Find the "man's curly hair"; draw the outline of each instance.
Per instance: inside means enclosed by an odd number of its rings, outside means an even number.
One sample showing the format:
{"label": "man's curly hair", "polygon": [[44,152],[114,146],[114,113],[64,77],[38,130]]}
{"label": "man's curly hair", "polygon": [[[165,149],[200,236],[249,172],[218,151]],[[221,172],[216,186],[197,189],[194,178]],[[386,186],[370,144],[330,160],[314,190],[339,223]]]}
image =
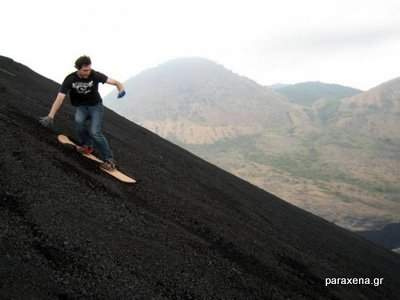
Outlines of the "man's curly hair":
{"label": "man's curly hair", "polygon": [[89,56],[83,55],[84,56],[80,56],[75,62],[75,68],[79,70],[80,68],[81,70],[82,66],[91,65],[91,60]]}

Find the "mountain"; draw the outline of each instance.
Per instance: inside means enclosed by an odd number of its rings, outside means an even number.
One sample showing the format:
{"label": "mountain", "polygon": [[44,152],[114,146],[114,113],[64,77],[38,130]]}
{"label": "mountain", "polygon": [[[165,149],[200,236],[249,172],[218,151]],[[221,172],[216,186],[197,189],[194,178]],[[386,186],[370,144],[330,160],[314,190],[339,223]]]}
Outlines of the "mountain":
{"label": "mountain", "polygon": [[309,82],[303,82],[295,84],[287,85],[273,85],[274,90],[279,93],[287,97],[291,102],[302,105],[307,106],[312,106],[315,102],[320,101],[332,101],[341,99],[346,97],[353,96],[362,92],[363,91],[350,87],[344,86],[337,84],[330,84],[317,81],[311,81]]}
{"label": "mountain", "polygon": [[[0,145],[0,266],[0,298],[7,299],[295,299],[396,299],[400,292],[400,256],[297,207],[211,164],[106,108],[104,116],[104,131],[109,140],[121,169],[137,178],[138,184],[126,185],[99,171],[92,162],[57,143],[56,135],[62,132],[74,138],[73,108],[66,102],[55,119],[55,127],[48,129],[40,126],[37,118],[47,114],[59,85],[9,58],[0,57],[0,125],[2,141]],[[372,285],[325,285],[325,278],[363,278],[384,277],[384,283],[379,288]]]}
{"label": "mountain", "polygon": [[221,65],[207,59],[196,57],[175,59],[142,72],[125,82],[125,90],[132,91],[129,95],[129,101],[115,101],[115,91],[105,97],[105,103],[109,108],[172,140],[180,141],[186,144],[211,144],[220,140],[244,136],[261,134],[266,128],[276,128],[280,131],[289,131],[293,132],[311,130],[309,117],[302,107],[293,106],[286,98],[268,89],[245,77],[236,74]]}
{"label": "mountain", "polygon": [[[115,100],[115,92],[106,97],[105,103],[118,113],[214,164],[298,206],[346,228],[354,230],[372,230],[387,224],[399,221],[400,209],[398,182],[400,181],[398,147],[389,141],[377,141],[369,135],[360,135],[358,131],[345,130],[336,125],[339,107],[344,99],[320,99],[310,107],[299,105],[291,102],[284,96],[243,76],[239,75],[212,61],[200,58],[183,58],[172,60],[142,72],[125,82],[128,95],[124,101]],[[315,84],[321,90],[329,90],[329,84]],[[360,123],[355,128],[363,128]]]}
{"label": "mountain", "polygon": [[[390,143],[400,143],[400,128],[399,124],[400,108],[400,76],[377,86],[369,90],[351,97],[347,97],[342,99],[331,108],[330,116],[328,120],[331,126],[358,134],[368,135],[377,139],[386,140]],[[325,106],[322,106],[319,111],[327,110]]]}
{"label": "mountain", "polygon": [[393,223],[386,225],[382,228],[378,230],[364,231],[360,231],[359,234],[372,241],[376,243],[385,247],[385,248],[394,250],[400,247],[400,223]]}
{"label": "mountain", "polygon": [[[385,224],[398,222],[400,213],[398,209],[400,205],[399,197],[400,193],[399,183],[400,179],[400,154],[398,150],[400,146],[400,78],[395,78],[354,96],[341,99],[333,103],[314,107],[315,111],[325,128],[324,135],[316,139],[316,143],[324,146],[324,153],[325,157],[336,164],[348,178],[347,182],[353,182],[369,194],[370,202],[374,196],[376,208],[386,206],[388,211],[396,211],[392,221]],[[383,225],[376,224],[371,230],[379,228]]]}

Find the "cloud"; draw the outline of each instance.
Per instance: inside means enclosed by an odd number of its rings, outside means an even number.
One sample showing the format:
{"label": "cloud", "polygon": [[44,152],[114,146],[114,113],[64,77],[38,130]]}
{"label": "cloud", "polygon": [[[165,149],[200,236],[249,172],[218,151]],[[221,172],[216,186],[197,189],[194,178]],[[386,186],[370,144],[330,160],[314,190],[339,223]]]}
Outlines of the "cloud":
{"label": "cloud", "polygon": [[275,36],[265,40],[253,41],[248,47],[253,49],[258,54],[275,53],[283,55],[288,52],[295,52],[324,55],[339,51],[364,51],[369,48],[378,47],[400,41],[400,26],[390,26],[378,28],[365,28],[356,30],[349,28],[333,31],[335,30],[313,31],[292,33],[279,36]]}

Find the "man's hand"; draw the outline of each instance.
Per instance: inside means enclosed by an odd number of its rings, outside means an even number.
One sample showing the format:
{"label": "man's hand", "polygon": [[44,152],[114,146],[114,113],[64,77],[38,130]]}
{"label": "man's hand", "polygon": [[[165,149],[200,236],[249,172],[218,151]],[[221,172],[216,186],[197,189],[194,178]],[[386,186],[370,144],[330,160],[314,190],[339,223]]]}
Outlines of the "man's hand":
{"label": "man's hand", "polygon": [[117,98],[121,98],[126,94],[125,90],[123,90],[119,92]]}
{"label": "man's hand", "polygon": [[54,119],[48,116],[43,117],[39,118],[39,122],[42,126],[47,127],[49,127],[53,125],[54,121]]}

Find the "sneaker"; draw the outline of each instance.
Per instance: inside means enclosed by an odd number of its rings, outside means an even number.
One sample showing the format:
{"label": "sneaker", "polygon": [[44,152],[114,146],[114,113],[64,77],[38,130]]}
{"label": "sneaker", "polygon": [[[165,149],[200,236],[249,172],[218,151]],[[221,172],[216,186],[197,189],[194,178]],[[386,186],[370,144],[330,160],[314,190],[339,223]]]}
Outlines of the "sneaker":
{"label": "sneaker", "polygon": [[104,162],[100,164],[100,167],[106,170],[111,171],[116,169],[116,164],[114,160],[113,159],[109,159]]}
{"label": "sneaker", "polygon": [[79,146],[79,144],[76,148],[78,152],[83,153],[81,154],[86,154],[86,155],[90,154],[94,151],[93,147],[88,146],[84,145],[85,146]]}

